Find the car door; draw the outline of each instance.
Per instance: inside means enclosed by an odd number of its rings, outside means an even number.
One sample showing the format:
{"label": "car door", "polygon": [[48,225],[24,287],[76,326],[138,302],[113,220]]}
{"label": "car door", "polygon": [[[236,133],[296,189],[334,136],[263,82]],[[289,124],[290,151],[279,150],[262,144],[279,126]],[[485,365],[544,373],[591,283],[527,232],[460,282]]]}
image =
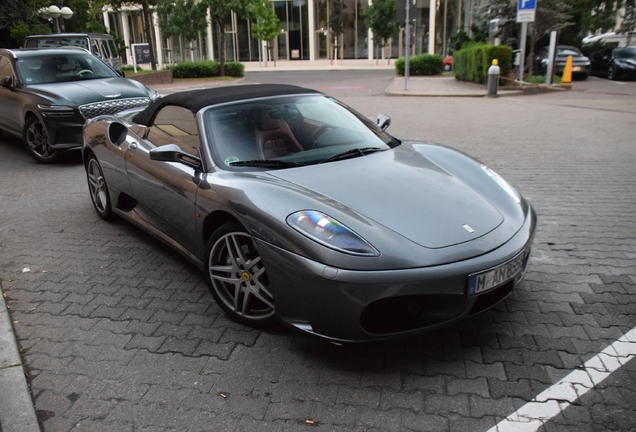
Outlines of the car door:
{"label": "car door", "polygon": [[137,143],[131,143],[126,154],[126,167],[130,183],[136,200],[138,213],[149,223],[193,253],[198,245],[196,233],[195,204],[197,186],[192,179],[196,177],[195,169],[182,163],[151,160],[149,152],[153,149],[170,144],[176,144],[184,151],[198,158],[200,146],[199,134],[194,115],[186,108],[169,105],[162,108],[158,113],[144,140]]}
{"label": "car door", "polygon": [[21,118],[23,110],[21,103],[21,94],[16,90],[17,82],[17,75],[10,58],[4,55],[0,55],[0,79],[10,78],[10,84],[6,87],[0,87],[0,128],[20,135],[22,131],[22,123]]}

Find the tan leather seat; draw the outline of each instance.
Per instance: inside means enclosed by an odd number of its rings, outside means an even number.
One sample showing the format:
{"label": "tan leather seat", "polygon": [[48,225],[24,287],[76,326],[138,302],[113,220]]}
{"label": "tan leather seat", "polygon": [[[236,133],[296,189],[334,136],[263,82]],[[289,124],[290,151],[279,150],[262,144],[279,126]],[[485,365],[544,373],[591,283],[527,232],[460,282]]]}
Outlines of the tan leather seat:
{"label": "tan leather seat", "polygon": [[273,117],[271,108],[267,107],[254,108],[255,136],[258,148],[259,154],[262,159],[269,159],[284,156],[287,154],[302,151],[303,148],[291,131],[288,124],[282,119]]}

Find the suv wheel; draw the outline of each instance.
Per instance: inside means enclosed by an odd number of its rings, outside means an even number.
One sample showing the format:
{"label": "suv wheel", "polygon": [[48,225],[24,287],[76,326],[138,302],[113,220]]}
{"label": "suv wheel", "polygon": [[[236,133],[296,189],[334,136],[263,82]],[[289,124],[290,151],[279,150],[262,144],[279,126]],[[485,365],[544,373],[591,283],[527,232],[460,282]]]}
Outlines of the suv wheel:
{"label": "suv wheel", "polygon": [[54,163],[59,158],[60,152],[51,148],[48,136],[46,129],[40,120],[36,117],[32,116],[25,123],[23,134],[23,139],[25,146],[31,157],[39,163]]}

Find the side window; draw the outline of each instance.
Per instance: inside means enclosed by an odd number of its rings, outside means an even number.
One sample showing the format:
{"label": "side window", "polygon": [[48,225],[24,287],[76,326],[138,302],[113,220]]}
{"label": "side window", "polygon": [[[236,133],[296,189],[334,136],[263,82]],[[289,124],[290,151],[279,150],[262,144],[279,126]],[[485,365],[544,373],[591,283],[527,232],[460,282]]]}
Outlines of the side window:
{"label": "side window", "polygon": [[91,53],[96,56],[100,58],[102,57],[101,53],[100,52],[98,44],[96,40],[92,40],[91,43]]}
{"label": "side window", "polygon": [[103,54],[103,59],[107,59],[111,58],[111,55],[108,47],[105,40],[99,40],[100,47]]}
{"label": "side window", "polygon": [[0,56],[0,79],[5,78],[3,77],[9,76],[11,77],[13,81],[11,82],[15,85],[16,84],[15,79],[15,75],[11,62],[9,58],[4,56]]}
{"label": "side window", "polygon": [[161,109],[157,115],[149,131],[148,140],[157,147],[169,144],[176,144],[185,152],[198,157],[199,155],[200,141],[195,117],[190,110],[182,107],[169,105]]}

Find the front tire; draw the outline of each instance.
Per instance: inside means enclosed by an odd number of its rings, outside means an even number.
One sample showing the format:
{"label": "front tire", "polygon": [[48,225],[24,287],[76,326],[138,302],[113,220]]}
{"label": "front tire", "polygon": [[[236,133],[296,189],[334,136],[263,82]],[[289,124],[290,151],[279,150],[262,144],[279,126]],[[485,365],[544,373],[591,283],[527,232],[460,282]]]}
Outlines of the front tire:
{"label": "front tire", "polygon": [[112,210],[110,198],[107,185],[100,165],[95,155],[91,153],[86,163],[86,171],[89,191],[93,205],[99,217],[105,220],[112,220],[114,217]]}
{"label": "front tire", "polygon": [[263,262],[255,248],[253,239],[239,223],[227,223],[218,228],[209,239],[206,246],[206,268],[205,275],[214,299],[221,308],[231,319],[242,324],[254,327],[263,327],[273,324],[275,320],[275,310],[273,296],[269,288],[269,283]]}
{"label": "front tire", "polygon": [[23,139],[25,146],[31,157],[39,163],[48,164],[56,162],[59,158],[60,152],[55,150],[50,145],[50,141],[46,129],[40,120],[36,117],[32,116],[25,123],[23,134]]}

